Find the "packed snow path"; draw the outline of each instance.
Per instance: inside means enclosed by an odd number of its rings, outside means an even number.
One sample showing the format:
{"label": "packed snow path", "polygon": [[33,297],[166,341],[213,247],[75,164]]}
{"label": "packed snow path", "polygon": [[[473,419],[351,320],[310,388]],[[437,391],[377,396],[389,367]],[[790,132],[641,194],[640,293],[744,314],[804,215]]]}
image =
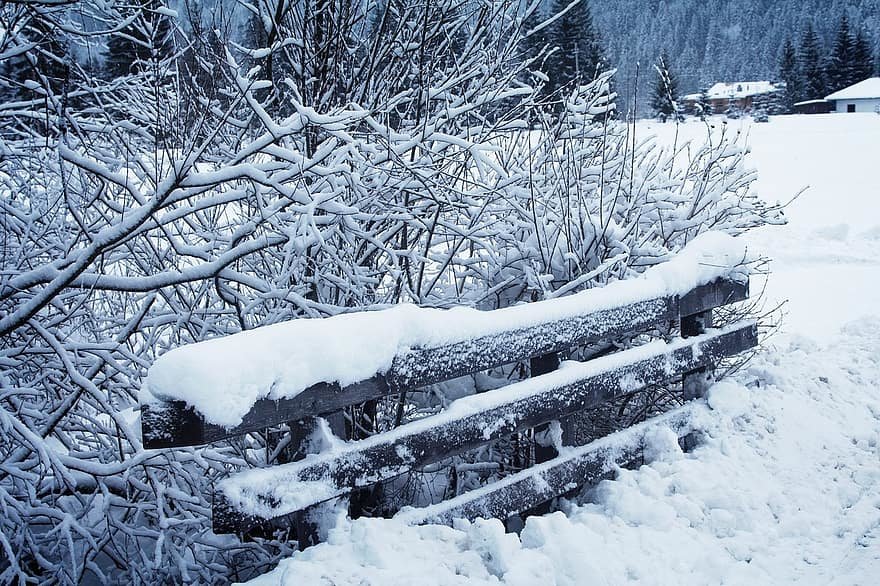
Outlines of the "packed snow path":
{"label": "packed snow path", "polygon": [[[661,434],[656,438],[653,463],[600,485],[566,511],[528,520],[520,536],[504,533],[500,522],[492,520],[450,527],[411,527],[395,520],[342,521],[328,542],[296,555],[254,584],[617,584],[633,582],[644,584],[810,584],[875,585],[880,574],[880,269],[880,192],[876,154],[880,151],[880,116],[864,115],[774,117],[769,124],[730,123],[748,130],[763,196],[784,199],[806,185],[812,186],[789,209],[790,226],[748,234],[748,240],[775,258],[768,294],[775,299],[791,299],[783,329],[745,373],[713,387],[699,417],[706,441],[692,453],[684,454]],[[681,133],[695,136],[702,126],[689,123]],[[649,125],[671,135],[674,126]]]}

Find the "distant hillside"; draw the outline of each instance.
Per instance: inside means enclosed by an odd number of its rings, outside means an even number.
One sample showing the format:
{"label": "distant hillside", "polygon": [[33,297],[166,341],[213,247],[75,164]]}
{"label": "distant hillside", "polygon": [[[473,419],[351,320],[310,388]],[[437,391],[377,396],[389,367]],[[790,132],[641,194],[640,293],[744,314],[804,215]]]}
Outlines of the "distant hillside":
{"label": "distant hillside", "polygon": [[880,0],[589,0],[594,22],[601,33],[607,56],[618,68],[618,91],[621,96],[620,109],[631,103],[636,73],[636,63],[640,63],[638,90],[639,113],[646,114],[648,98],[654,75],[652,67],[662,49],[668,50],[674,71],[680,80],[680,92],[688,93],[718,81],[734,81],[770,79],[777,75],[779,59],[785,38],[791,36],[799,45],[800,33],[810,21],[827,47],[831,46],[841,16],[845,11],[851,22],[870,33],[876,57],[880,57]]}

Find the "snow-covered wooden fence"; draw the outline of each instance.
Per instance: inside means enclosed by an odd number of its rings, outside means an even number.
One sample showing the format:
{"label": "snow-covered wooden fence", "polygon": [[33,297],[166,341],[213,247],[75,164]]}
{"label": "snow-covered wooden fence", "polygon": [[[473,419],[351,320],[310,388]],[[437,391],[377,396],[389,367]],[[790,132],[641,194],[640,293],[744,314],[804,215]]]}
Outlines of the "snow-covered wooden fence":
{"label": "snow-covered wooden fence", "polygon": [[[525,328],[515,327],[488,335],[433,348],[414,348],[394,356],[391,367],[386,373],[343,387],[336,383],[321,382],[288,399],[258,399],[237,426],[227,427],[211,423],[196,409],[181,401],[168,401],[157,404],[144,404],[142,408],[143,439],[146,449],[200,445],[312,416],[320,416],[336,412],[345,407],[518,361],[607,340],[614,340],[637,334],[659,324],[677,320],[681,316],[696,316],[713,307],[744,299],[747,294],[747,286],[731,281],[721,281],[715,284],[699,286],[684,296],[673,295],[655,298],[581,315],[575,315]],[[685,335],[697,326],[686,320]],[[218,364],[220,370],[227,365]]]}
{"label": "snow-covered wooden fence", "polygon": [[[393,355],[385,371],[355,383],[319,382],[287,398],[252,398],[243,414],[234,420],[206,416],[207,403],[195,394],[186,401],[152,399],[141,405],[144,447],[196,446],[290,422],[292,429],[355,404],[522,360],[552,357],[557,352],[678,326],[679,336],[623,350],[454,402],[445,411],[363,440],[337,444],[334,449],[293,463],[241,472],[220,482],[214,498],[214,532],[242,534],[255,528],[277,526],[322,503],[526,429],[559,420],[652,385],[681,379],[685,399],[700,396],[714,364],[757,345],[756,322],[748,320],[712,330],[712,309],[748,298],[748,283],[720,278],[679,293],[638,299],[617,305],[601,302],[594,311],[559,311],[547,304],[540,314],[545,317],[523,327],[523,320],[511,319],[509,325],[474,329],[492,332],[429,347],[410,347]],[[675,411],[623,431],[614,441],[602,439],[585,446],[566,447],[549,461],[441,504],[401,513],[414,522],[449,521],[455,517],[511,516],[601,477],[614,465],[632,462],[641,451],[645,431],[661,422],[683,436],[690,430],[686,411]],[[231,369],[219,354],[215,369]],[[166,366],[169,376],[183,372]],[[478,313],[489,318],[502,311]],[[563,298],[542,304],[567,303]],[[614,291],[625,293],[624,283]]]}

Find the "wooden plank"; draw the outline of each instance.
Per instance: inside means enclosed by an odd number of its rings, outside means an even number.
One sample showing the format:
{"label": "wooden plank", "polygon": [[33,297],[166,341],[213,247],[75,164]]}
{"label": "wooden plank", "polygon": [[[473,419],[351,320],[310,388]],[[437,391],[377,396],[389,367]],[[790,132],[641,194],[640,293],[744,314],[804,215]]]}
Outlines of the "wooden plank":
{"label": "wooden plank", "polygon": [[180,400],[156,405],[144,404],[141,408],[141,419],[144,447],[148,449],[201,445],[292,421],[296,421],[337,412],[345,406],[383,397],[390,393],[384,377],[379,376],[342,388],[337,384],[322,383],[311,387],[291,399],[277,400],[259,399],[244,417],[241,424],[233,428],[226,428],[206,422],[201,415]]}
{"label": "wooden plank", "polygon": [[344,388],[334,384],[320,383],[292,398],[279,400],[265,399],[258,400],[239,426],[226,428],[205,422],[199,414],[183,402],[173,401],[158,405],[143,404],[141,418],[144,447],[150,449],[201,445],[311,416],[325,415],[348,406],[380,398],[389,394],[412,389],[518,361],[563,350],[581,344],[586,345],[642,332],[658,324],[678,320],[683,313],[680,307],[691,313],[747,298],[748,286],[723,280],[696,288],[687,295],[653,299],[568,319],[554,321],[528,328],[521,328],[460,342],[437,348],[415,348],[397,356],[386,376],[378,376]]}
{"label": "wooden plank", "polygon": [[[640,347],[605,358],[609,366],[603,369],[601,360],[589,362],[597,367],[589,375],[574,379],[563,370],[490,392],[498,399],[491,404],[486,404],[487,393],[476,397],[472,409],[467,406],[467,398],[456,408],[428,419],[412,423],[381,435],[348,444],[329,454],[275,468],[242,472],[232,480],[223,481],[219,488],[235,501],[233,509],[244,507],[249,513],[257,509],[247,506],[253,503],[268,517],[283,515],[329,498],[343,495],[353,489],[388,479],[418,467],[495,440],[520,430],[538,425],[592,407],[621,395],[677,376],[755,346],[758,342],[755,322],[749,321],[687,341],[680,340],[657,350],[646,357]],[[296,489],[299,482],[303,486],[322,485],[321,493],[313,496]],[[626,365],[628,354],[638,357]]]}
{"label": "wooden plank", "polygon": [[679,307],[680,316],[688,316],[704,312],[708,310],[747,299],[749,295],[749,280],[742,282],[721,279],[708,284],[699,286],[680,298]]}
{"label": "wooden plank", "polygon": [[[230,506],[229,501],[212,489],[212,523],[213,531],[218,534],[236,534],[244,541],[250,541],[254,538],[275,539],[287,542],[296,541],[300,550],[323,541],[326,537],[320,530],[327,524],[320,522],[328,515],[333,515],[336,506],[345,506],[347,499],[338,499],[312,507],[308,512],[300,511],[269,521],[256,517],[244,515]],[[290,447],[294,458],[297,462],[321,447],[311,441],[319,423],[318,418],[311,417],[306,419],[289,423]],[[341,439],[345,429],[344,413],[336,412],[326,418],[333,435]]]}
{"label": "wooden plank", "polygon": [[388,376],[391,389],[411,389],[518,361],[558,352],[577,345],[594,343],[609,338],[616,338],[628,333],[643,331],[663,322],[679,319],[679,300],[676,296],[653,299],[585,315],[554,321],[531,327],[512,330],[448,345],[441,348],[415,348],[396,357]]}
{"label": "wooden plank", "polygon": [[235,534],[242,538],[247,535],[256,535],[266,538],[280,537],[283,541],[298,540],[300,520],[302,516],[301,511],[297,511],[271,519],[266,519],[253,515],[248,515],[241,512],[222,494],[214,490],[212,494],[212,531],[216,534]]}
{"label": "wooden plank", "polygon": [[531,328],[519,329],[432,349],[414,349],[396,357],[388,374],[363,381],[342,389],[339,385],[323,383],[309,388],[293,398],[277,400],[259,399],[237,427],[226,428],[208,423],[193,409],[179,400],[157,405],[143,404],[141,418],[144,447],[149,449],[201,445],[290,421],[337,411],[347,406],[379,398],[395,392],[412,389],[523,359],[567,348],[576,344],[587,344],[630,331],[641,331],[659,323],[678,319],[678,298],[659,298],[568,320],[562,320]]}
{"label": "wooden plank", "polygon": [[552,460],[508,477],[490,485],[458,496],[438,504],[418,509],[407,509],[394,517],[413,524],[437,523],[451,525],[455,519],[504,518],[520,513],[567,492],[578,486],[598,481],[613,471],[615,467],[625,465],[641,457],[645,444],[646,433],[661,426],[671,428],[681,440],[692,431],[691,420],[691,404],[595,441],[585,446],[572,449]]}

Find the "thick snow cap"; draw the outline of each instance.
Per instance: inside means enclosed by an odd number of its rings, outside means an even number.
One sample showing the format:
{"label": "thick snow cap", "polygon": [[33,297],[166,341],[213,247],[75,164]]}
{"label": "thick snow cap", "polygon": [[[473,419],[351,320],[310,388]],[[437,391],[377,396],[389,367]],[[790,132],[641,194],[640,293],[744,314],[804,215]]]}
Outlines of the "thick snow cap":
{"label": "thick snow cap", "polygon": [[739,271],[746,255],[744,241],[719,232],[707,232],[695,238],[678,254],[635,279],[615,282],[601,288],[559,298],[486,312],[463,307],[446,310],[423,308],[405,304],[379,311],[364,311],[320,319],[302,319],[289,321],[177,348],[160,357],[152,366],[139,396],[142,404],[162,400],[183,400],[201,413],[209,422],[228,427],[236,427],[257,400],[289,398],[320,382],[337,382],[344,387],[387,371],[396,355],[412,347],[430,348],[607,309],[654,298],[686,293],[695,287]]}

